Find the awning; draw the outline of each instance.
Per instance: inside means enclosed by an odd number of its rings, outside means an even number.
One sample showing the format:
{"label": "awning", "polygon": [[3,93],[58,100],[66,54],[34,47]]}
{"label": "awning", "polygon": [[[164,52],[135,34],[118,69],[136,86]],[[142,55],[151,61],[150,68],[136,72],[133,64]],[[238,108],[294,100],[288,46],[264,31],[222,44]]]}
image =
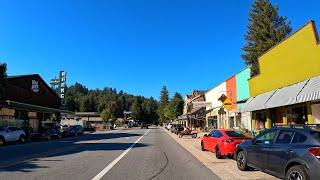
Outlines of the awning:
{"label": "awning", "polygon": [[308,80],[301,82],[296,84],[279,89],[274,93],[270,99],[266,102],[265,107],[266,109],[278,107],[294,104],[296,104],[296,98],[301,90],[302,90],[308,81]]}
{"label": "awning", "polygon": [[245,104],[242,110],[240,111],[242,112],[255,111],[259,110],[266,109],[265,103],[266,105],[266,103],[276,91],[277,90],[272,90],[274,91],[267,92],[259,95],[253,98],[254,97],[249,98],[247,102]]}
{"label": "awning", "polygon": [[301,103],[311,101],[320,100],[320,76],[318,76],[310,79],[302,90],[297,97],[297,103]]}
{"label": "awning", "polygon": [[30,104],[22,103],[14,101],[7,100],[6,102],[8,105],[9,106],[24,110],[34,111],[39,112],[52,112],[56,113],[59,112],[64,113],[73,114],[75,113],[71,111],[67,111],[65,110],[52,108],[41,106],[34,105]]}

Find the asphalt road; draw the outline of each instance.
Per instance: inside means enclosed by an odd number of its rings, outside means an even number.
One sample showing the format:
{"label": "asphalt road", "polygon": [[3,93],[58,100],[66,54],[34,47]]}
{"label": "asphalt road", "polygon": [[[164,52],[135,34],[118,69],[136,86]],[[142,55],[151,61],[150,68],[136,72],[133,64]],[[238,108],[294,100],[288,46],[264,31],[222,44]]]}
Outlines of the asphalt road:
{"label": "asphalt road", "polygon": [[43,179],[48,180],[111,180],[149,180],[153,179],[166,180],[192,180],[196,179],[203,180],[207,180],[220,179],[198,160],[172,139],[168,135],[163,129],[154,127],[149,130],[143,129],[118,130],[106,133],[98,133],[72,138],[46,142],[39,142],[20,145],[11,145],[0,147],[0,179],[3,180],[39,180]]}

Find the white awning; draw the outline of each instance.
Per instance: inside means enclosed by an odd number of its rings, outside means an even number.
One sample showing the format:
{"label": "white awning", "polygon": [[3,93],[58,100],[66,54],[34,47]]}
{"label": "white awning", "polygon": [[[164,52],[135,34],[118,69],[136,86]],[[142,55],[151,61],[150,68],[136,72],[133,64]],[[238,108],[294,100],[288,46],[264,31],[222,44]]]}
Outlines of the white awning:
{"label": "white awning", "polygon": [[320,76],[318,76],[310,79],[302,90],[297,97],[297,103],[301,103],[311,101],[320,100]]}
{"label": "white awning", "polygon": [[296,84],[279,89],[278,89],[266,103],[265,106],[267,109],[272,108],[284,106],[294,104],[296,104],[296,98],[298,95],[300,91],[301,91],[308,81],[308,80],[301,82]]}
{"label": "white awning", "polygon": [[266,105],[266,103],[276,91],[277,90],[272,90],[274,91],[267,92],[259,95],[253,98],[250,98],[245,104],[242,110],[242,112],[254,111],[259,110],[266,109],[265,103]]}

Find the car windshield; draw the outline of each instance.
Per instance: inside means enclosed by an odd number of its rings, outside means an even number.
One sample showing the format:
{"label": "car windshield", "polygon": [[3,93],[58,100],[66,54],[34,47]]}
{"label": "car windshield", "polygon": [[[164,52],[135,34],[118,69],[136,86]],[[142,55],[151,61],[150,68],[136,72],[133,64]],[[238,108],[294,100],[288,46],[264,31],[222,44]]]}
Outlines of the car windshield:
{"label": "car windshield", "polygon": [[247,137],[241,133],[242,132],[232,131],[225,131],[226,134],[230,137]]}

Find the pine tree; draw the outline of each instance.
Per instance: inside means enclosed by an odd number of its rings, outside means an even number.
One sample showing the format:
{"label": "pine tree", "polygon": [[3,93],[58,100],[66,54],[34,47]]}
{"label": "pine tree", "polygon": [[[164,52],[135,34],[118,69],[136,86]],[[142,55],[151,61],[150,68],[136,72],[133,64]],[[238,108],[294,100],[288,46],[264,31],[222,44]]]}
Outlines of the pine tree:
{"label": "pine tree", "polygon": [[164,111],[169,102],[169,93],[166,86],[163,86],[160,93],[160,99],[158,109],[158,113],[160,124],[164,122],[166,119],[165,115],[165,111]]}
{"label": "pine tree", "polygon": [[245,52],[242,56],[245,62],[245,64],[251,67],[251,77],[259,73],[258,57],[267,51],[272,47],[277,44],[289,35],[291,32],[290,22],[288,22],[286,18],[278,15],[278,6],[274,5],[273,6],[269,0],[255,0],[252,6],[251,11],[249,14],[249,21],[248,30],[245,36],[245,40],[248,41],[242,49]]}
{"label": "pine tree", "polygon": [[6,80],[7,73],[6,75],[7,68],[7,65],[4,63],[0,63],[0,101],[1,101],[5,100],[4,93],[5,95]]}

